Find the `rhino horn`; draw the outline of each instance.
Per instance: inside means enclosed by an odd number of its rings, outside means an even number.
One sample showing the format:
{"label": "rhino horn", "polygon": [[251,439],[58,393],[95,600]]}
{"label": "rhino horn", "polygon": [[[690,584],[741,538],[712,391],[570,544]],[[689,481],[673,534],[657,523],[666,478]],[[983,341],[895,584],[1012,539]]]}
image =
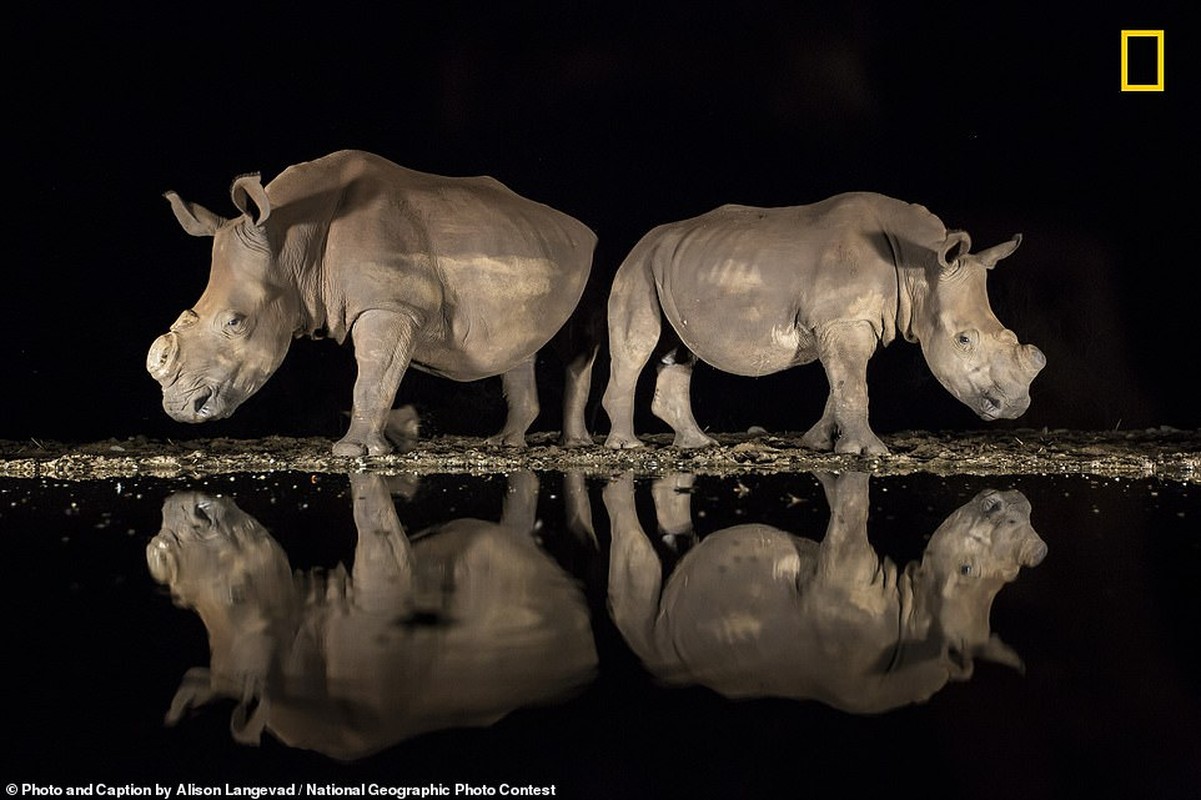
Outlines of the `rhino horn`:
{"label": "rhino horn", "polygon": [[252,173],[236,178],[231,187],[231,197],[236,207],[256,225],[262,225],[271,214],[271,205],[258,173]]}
{"label": "rhino horn", "polygon": [[233,739],[242,745],[257,746],[261,744],[262,735],[266,727],[269,703],[265,698],[250,696],[242,700],[235,708],[231,717],[230,729]]}
{"label": "rhino horn", "polygon": [[217,693],[212,684],[211,673],[207,668],[198,667],[187,670],[165,716],[165,725],[174,726],[192,709],[207,704],[217,697]]}
{"label": "rhino horn", "polygon": [[961,257],[969,252],[971,245],[971,238],[967,232],[958,230],[947,231],[946,239],[938,251],[938,263],[945,270],[953,268]]}
{"label": "rhino horn", "polygon": [[1025,666],[1024,662],[1015,650],[1001,640],[999,636],[993,633],[986,643],[977,647],[974,653],[977,657],[1012,668],[1020,674],[1025,674]]}
{"label": "rhino horn", "polygon": [[1048,552],[1048,547],[1042,539],[1035,535],[1023,545],[1020,555],[1020,563],[1026,567],[1036,567],[1044,560]]}
{"label": "rhino horn", "polygon": [[1030,344],[1019,346],[1018,353],[1019,366],[1030,375],[1035,375],[1043,369],[1047,362],[1046,357],[1039,348]]}
{"label": "rhino horn", "polygon": [[200,205],[183,200],[175,191],[164,192],[164,197],[168,200],[177,219],[188,234],[199,237],[208,236],[214,236],[217,231],[227,220]]}
{"label": "rhino horn", "polygon": [[153,378],[161,383],[167,381],[174,375],[178,361],[179,353],[179,347],[178,338],[173,331],[157,338],[152,345],[148,353],[146,367]]}
{"label": "rhino horn", "polygon": [[1022,235],[1019,233],[1013,236],[1011,240],[986,249],[973,256],[988,269],[992,269],[1000,260],[1009,256],[1017,249],[1022,240]]}

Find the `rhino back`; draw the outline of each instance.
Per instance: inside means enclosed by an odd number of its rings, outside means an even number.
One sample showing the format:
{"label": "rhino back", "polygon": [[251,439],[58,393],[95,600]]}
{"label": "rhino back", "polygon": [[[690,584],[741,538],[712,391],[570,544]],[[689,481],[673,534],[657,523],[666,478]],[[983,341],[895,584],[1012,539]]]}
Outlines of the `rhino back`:
{"label": "rhino back", "polygon": [[[837,708],[862,712],[880,711],[927,696],[945,681],[945,673],[890,676],[887,669],[898,642],[899,599],[895,569],[889,561],[890,578],[867,587],[844,586],[818,575],[819,542],[762,525],[740,525],[710,535],[686,555],[665,586],[656,632],[660,652],[672,654],[663,670],[668,681],[701,683],[729,697],[776,696],[818,700]],[[876,596],[873,601],[862,603],[864,590]]]}
{"label": "rhino back", "polygon": [[427,352],[417,351],[414,362],[426,361],[437,372],[502,371],[544,345],[568,317],[582,293],[590,268],[596,237],[590,229],[568,215],[514,193],[490,177],[452,178],[407,169],[368,152],[343,151],[284,170],[267,188],[275,207],[272,220],[284,234],[280,250],[321,270],[326,278],[314,284],[325,296],[318,299],[330,309],[333,332],[349,327],[357,315],[368,308],[413,308],[440,326],[422,339]]}
{"label": "rhino back", "polygon": [[791,637],[797,600],[801,588],[811,579],[816,567],[817,543],[764,524],[737,525],[711,534],[688,552],[672,572],[664,588],[660,605],[661,611],[656,632],[662,651],[675,653],[694,668],[730,652],[731,645],[741,643],[749,653]]}
{"label": "rhino back", "polygon": [[831,322],[865,319],[872,323],[880,336],[890,337],[896,309],[896,274],[886,229],[906,204],[872,193],[848,193],[810,205],[774,208],[727,205],[695,218],[659,227],[652,232],[651,265],[663,309],[684,342],[704,360],[728,372],[756,376],[813,360],[813,333]]}

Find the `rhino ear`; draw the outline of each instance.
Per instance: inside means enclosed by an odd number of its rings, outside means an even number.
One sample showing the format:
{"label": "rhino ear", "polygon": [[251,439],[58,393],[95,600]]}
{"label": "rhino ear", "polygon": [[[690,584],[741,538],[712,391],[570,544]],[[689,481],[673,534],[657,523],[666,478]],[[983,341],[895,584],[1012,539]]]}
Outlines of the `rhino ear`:
{"label": "rhino ear", "polygon": [[938,262],[944,271],[956,266],[958,261],[969,252],[971,245],[971,237],[964,231],[955,230],[947,232],[946,238],[938,251]]}
{"label": "rhino ear", "polygon": [[216,232],[227,220],[199,205],[185,201],[175,191],[168,191],[163,195],[170,203],[177,219],[188,234],[199,237],[206,236],[214,236]]}
{"label": "rhino ear", "polygon": [[988,269],[992,269],[1000,260],[1009,256],[1017,249],[1023,239],[1020,233],[1015,235],[1010,241],[997,245],[975,254],[974,257]]}
{"label": "rhino ear", "polygon": [[235,206],[247,216],[254,225],[261,226],[271,214],[271,206],[258,172],[237,177],[231,188],[231,196]]}

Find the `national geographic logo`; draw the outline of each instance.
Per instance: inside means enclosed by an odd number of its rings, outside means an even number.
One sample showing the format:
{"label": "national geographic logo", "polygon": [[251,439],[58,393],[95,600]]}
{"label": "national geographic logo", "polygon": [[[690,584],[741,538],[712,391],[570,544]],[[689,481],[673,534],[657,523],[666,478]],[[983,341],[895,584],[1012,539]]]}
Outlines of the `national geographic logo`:
{"label": "national geographic logo", "polygon": [[1122,30],[1121,35],[1121,92],[1149,91],[1164,91],[1164,30]]}

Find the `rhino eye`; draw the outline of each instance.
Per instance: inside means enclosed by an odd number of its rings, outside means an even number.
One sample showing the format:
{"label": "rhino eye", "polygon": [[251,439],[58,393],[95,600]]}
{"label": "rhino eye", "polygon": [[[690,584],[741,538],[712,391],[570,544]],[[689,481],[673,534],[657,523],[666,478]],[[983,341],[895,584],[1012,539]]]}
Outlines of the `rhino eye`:
{"label": "rhino eye", "polygon": [[959,571],[962,576],[969,576],[972,572],[972,567],[970,563],[965,563],[960,565]]}
{"label": "rhino eye", "polygon": [[225,318],[224,325],[225,331],[231,333],[240,333],[245,327],[246,316],[242,314],[232,313]]}
{"label": "rhino eye", "polygon": [[967,350],[971,349],[975,345],[976,339],[976,335],[974,331],[965,330],[959,332],[954,336],[954,340],[957,346],[962,349]]}

